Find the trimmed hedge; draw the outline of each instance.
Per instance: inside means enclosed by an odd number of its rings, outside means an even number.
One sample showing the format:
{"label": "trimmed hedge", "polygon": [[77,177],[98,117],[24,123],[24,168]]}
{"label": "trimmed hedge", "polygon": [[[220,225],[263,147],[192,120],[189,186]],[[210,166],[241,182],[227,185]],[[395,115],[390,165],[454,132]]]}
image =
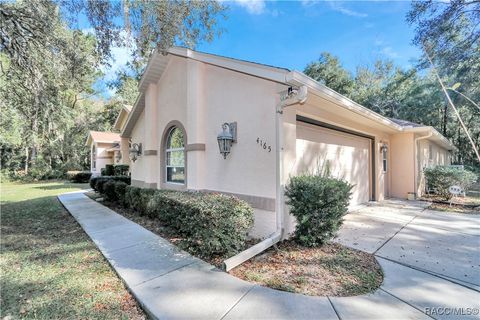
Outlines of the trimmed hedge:
{"label": "trimmed hedge", "polygon": [[129,171],[129,165],[115,165],[114,170],[114,174],[115,176],[128,175]]}
{"label": "trimmed hedge", "polygon": [[333,238],[343,222],[343,217],[348,211],[348,207],[351,194],[351,190],[353,186],[342,180],[316,175],[302,175],[291,178],[285,192],[287,199],[286,203],[290,206],[290,213],[296,218],[297,222],[295,232],[295,240],[302,245],[310,247],[321,245]]}
{"label": "trimmed hedge", "polygon": [[132,179],[128,176],[97,176],[99,177],[94,177],[90,179],[90,184],[91,188],[100,193],[104,193],[103,186],[106,181],[111,180],[117,181],[121,181],[129,185],[130,185]]}
{"label": "trimmed hedge", "polygon": [[246,243],[248,231],[254,226],[253,209],[245,202],[234,197],[220,194],[196,192],[147,189],[131,186],[121,181],[99,177],[96,183],[98,190],[105,195],[106,200],[117,201],[127,207],[133,209],[141,215],[146,215],[153,219],[157,219],[164,225],[169,227],[185,239],[179,244],[185,249],[201,257],[230,256],[242,250]]}
{"label": "trimmed hedge", "polygon": [[106,164],[105,167],[105,176],[114,176],[115,174],[114,165],[112,164]]}
{"label": "trimmed hedge", "polygon": [[142,188],[131,186],[127,186],[125,194],[125,206],[135,210],[141,215],[145,215],[147,211],[147,204],[154,194],[156,190],[154,189]]}
{"label": "trimmed hedge", "polygon": [[149,217],[158,218],[163,224],[172,228],[185,238],[181,245],[198,255],[202,257],[223,256],[233,255],[244,248],[247,237],[247,233],[253,226],[253,209],[245,202],[234,197],[221,194],[194,192],[166,191],[157,191],[149,201],[147,207],[147,213]]}
{"label": "trimmed hedge", "polygon": [[126,202],[125,201],[126,189],[128,186],[128,184],[122,181],[116,181],[115,184],[115,189],[116,197],[118,201],[121,205],[125,206]]}
{"label": "trimmed hedge", "polygon": [[461,187],[465,191],[472,185],[477,181],[478,177],[476,174],[468,170],[456,167],[446,166],[438,166],[430,168],[425,168],[424,172],[427,183],[429,189],[433,189],[435,193],[447,200],[449,200],[451,196],[448,190],[450,186],[456,185]]}
{"label": "trimmed hedge", "polygon": [[118,182],[112,179],[106,179],[102,186],[103,192],[104,195],[106,200],[111,201],[113,202],[118,200],[117,194],[116,191],[116,183]]}
{"label": "trimmed hedge", "polygon": [[88,183],[92,175],[92,173],[88,171],[80,171],[76,172],[67,172],[67,175],[69,179],[70,180],[74,183]]}

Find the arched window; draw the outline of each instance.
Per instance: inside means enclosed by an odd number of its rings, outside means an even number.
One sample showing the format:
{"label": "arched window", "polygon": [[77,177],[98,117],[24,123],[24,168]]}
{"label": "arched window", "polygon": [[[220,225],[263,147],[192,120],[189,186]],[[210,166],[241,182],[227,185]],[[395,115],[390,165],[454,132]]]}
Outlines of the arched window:
{"label": "arched window", "polygon": [[172,127],[169,131],[167,136],[166,143],[165,157],[166,161],[166,182],[184,184],[185,182],[185,157],[184,138],[184,134],[180,128],[176,127]]}

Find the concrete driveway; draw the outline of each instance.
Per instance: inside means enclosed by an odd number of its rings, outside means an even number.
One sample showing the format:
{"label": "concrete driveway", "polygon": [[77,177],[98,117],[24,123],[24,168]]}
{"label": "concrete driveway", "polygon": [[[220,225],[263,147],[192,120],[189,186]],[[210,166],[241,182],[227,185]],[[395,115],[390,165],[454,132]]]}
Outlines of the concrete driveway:
{"label": "concrete driveway", "polygon": [[347,215],[344,224],[335,241],[350,247],[373,253],[379,258],[445,278],[462,285],[479,290],[480,288],[480,215],[472,214],[461,214],[428,210],[425,203],[390,200],[369,206]]}

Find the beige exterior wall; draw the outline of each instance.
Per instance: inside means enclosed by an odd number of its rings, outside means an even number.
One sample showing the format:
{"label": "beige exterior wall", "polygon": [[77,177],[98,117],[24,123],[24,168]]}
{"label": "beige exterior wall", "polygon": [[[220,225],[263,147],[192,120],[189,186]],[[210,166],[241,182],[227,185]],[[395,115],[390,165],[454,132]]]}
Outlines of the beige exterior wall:
{"label": "beige exterior wall", "polygon": [[[424,194],[425,188],[425,177],[422,171],[426,168],[434,167],[438,165],[451,165],[451,153],[437,144],[429,140],[418,140],[417,143],[418,148],[417,155],[417,169],[415,173],[416,175],[416,191],[418,196]],[[415,137],[421,136],[420,134]]]}
{"label": "beige exterior wall", "polygon": [[[154,173],[155,168],[147,168],[144,163],[144,157],[140,156],[134,163],[133,160],[130,164],[130,168],[132,181],[132,185],[138,185],[136,181],[144,182],[146,171]],[[145,129],[144,124],[145,112],[142,112],[132,132],[131,137],[132,143],[144,143],[144,133]]]}
{"label": "beige exterior wall", "polygon": [[[106,150],[113,147],[113,144],[107,143],[97,143],[93,142],[90,150],[91,160],[91,171],[94,176],[101,175],[101,169],[104,168],[108,164],[114,164],[113,152],[107,152]],[[94,144],[96,148],[96,159],[94,159],[93,150]],[[93,167],[94,160],[96,161],[96,165],[94,169]]]}
{"label": "beige exterior wall", "polygon": [[414,143],[414,134],[412,133],[393,134],[390,139],[390,170],[391,174],[390,185],[390,197],[406,199],[408,192],[414,192],[414,174],[415,170],[414,165],[415,154]]}
{"label": "beige exterior wall", "polygon": [[[142,143],[144,154],[130,164],[133,185],[145,187],[217,191],[234,194],[248,200],[255,207],[255,226],[251,233],[255,237],[265,237],[275,230],[276,165],[275,132],[276,107],[279,103],[279,92],[286,89],[285,85],[189,59],[171,56],[167,66],[158,82],[149,84],[145,93],[145,108],[135,125],[131,134],[132,143]],[[287,181],[290,176],[313,168],[324,150],[320,144],[315,145],[297,140],[300,130],[295,119],[298,115],[354,131],[369,136],[372,140],[361,138],[353,138],[360,147],[334,165],[334,170],[343,166],[353,165],[351,172],[359,181],[368,180],[368,184],[359,185],[358,188],[367,188],[368,195],[380,201],[389,196],[405,198],[407,192],[414,191],[414,134],[394,134],[394,130],[359,115],[348,112],[326,99],[310,94],[306,104],[288,107],[283,111],[283,156],[284,162],[283,181]],[[185,159],[186,181],[184,185],[167,183],[165,177],[165,135],[173,124],[185,129],[186,141]],[[219,154],[217,136],[224,122],[237,122],[237,142],[233,144],[231,153],[225,159]],[[381,147],[384,143],[388,145],[388,171],[383,173]],[[287,232],[293,231],[294,219],[290,216],[286,216]],[[435,158],[444,159],[443,153],[438,152]],[[329,160],[336,160],[334,151]],[[372,145],[374,157],[372,166]],[[259,142],[266,145],[265,150]],[[310,140],[314,141],[316,137],[312,136]]]}
{"label": "beige exterior wall", "polygon": [[[275,109],[279,86],[272,82],[194,61],[176,57],[172,57],[166,69],[157,84],[149,85],[146,93],[145,108],[134,128],[131,135],[132,142],[141,142],[144,150],[155,150],[156,154],[139,156],[135,163],[131,163],[132,184],[144,187],[221,191],[246,196],[259,206],[255,210],[256,225],[251,235],[260,237],[267,236],[275,230],[275,217],[271,203],[275,201]],[[187,140],[187,150],[193,146],[193,150],[186,151],[186,185],[166,183],[163,163],[165,135],[171,124],[179,124],[184,127]],[[224,122],[237,122],[237,142],[233,144],[231,154],[224,160],[218,149],[217,136]],[[271,151],[265,150],[257,143],[257,137],[271,146]],[[152,104],[151,93],[155,91],[155,98]],[[155,111],[151,108],[155,104]]]}

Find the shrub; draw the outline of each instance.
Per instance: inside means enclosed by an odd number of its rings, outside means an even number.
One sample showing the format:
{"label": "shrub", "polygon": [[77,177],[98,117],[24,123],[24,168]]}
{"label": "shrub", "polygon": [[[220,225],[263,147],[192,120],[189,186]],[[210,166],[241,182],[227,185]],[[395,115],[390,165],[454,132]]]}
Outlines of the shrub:
{"label": "shrub", "polygon": [[446,166],[437,166],[430,168],[425,168],[424,172],[427,183],[429,189],[433,189],[435,193],[447,200],[450,199],[451,195],[448,190],[450,186],[456,185],[461,187],[465,192],[470,186],[476,182],[478,178],[476,174],[468,170],[456,167]]}
{"label": "shrub", "polygon": [[129,165],[116,165],[114,168],[114,174],[115,176],[126,175],[124,176],[128,175],[129,171]]}
{"label": "shrub", "polygon": [[126,206],[135,210],[141,215],[145,215],[147,211],[147,204],[155,192],[155,189],[141,188],[137,187],[129,186],[126,188],[125,199]]}
{"label": "shrub", "polygon": [[103,186],[105,182],[109,180],[120,181],[125,183],[129,185],[131,182],[131,178],[128,176],[101,176],[97,177],[94,177],[90,179],[90,186],[96,191],[100,193],[104,193]]}
{"label": "shrub", "polygon": [[221,256],[231,256],[244,248],[248,231],[253,227],[253,209],[245,202],[234,197],[220,194],[194,192],[162,191],[158,190],[151,198],[147,206],[147,212],[150,217],[156,217],[166,225],[172,228],[185,238],[182,242],[182,246],[192,252],[204,257]]}
{"label": "shrub", "polygon": [[70,180],[75,183],[85,183],[89,182],[92,175],[92,173],[88,171],[71,171],[67,172],[67,177],[69,177],[69,181]]}
{"label": "shrub", "polygon": [[101,168],[100,170],[101,174],[101,176],[106,176],[106,169],[105,168]]}
{"label": "shrub", "polygon": [[351,190],[353,186],[344,181],[328,177],[324,177],[317,175],[302,175],[291,178],[289,183],[286,187],[286,191],[287,203],[290,207],[290,213],[296,218],[297,222],[295,233],[295,239],[302,245],[311,247],[321,245],[332,238],[338,230],[343,221],[343,217],[348,211],[348,207],[351,194]]}
{"label": "shrub", "polygon": [[113,176],[115,175],[114,166],[113,164],[106,164],[105,167],[105,176]]}
{"label": "shrub", "polygon": [[112,179],[107,179],[103,184],[103,193],[105,197],[106,200],[111,201],[113,202],[118,200],[118,199],[115,188],[117,181],[116,181]]}
{"label": "shrub", "polygon": [[89,183],[90,187],[96,191],[95,186],[96,188],[96,181],[97,181],[99,177],[97,176],[98,177],[94,177],[92,176],[89,181]]}
{"label": "shrub", "polygon": [[107,177],[98,177],[95,184],[95,191],[96,191],[102,194],[104,193],[104,191],[103,187],[105,183],[109,180],[111,180]]}
{"label": "shrub", "polygon": [[125,206],[125,203],[126,189],[128,185],[127,183],[120,181],[116,181],[115,184],[115,189],[116,197],[118,201],[121,205]]}

